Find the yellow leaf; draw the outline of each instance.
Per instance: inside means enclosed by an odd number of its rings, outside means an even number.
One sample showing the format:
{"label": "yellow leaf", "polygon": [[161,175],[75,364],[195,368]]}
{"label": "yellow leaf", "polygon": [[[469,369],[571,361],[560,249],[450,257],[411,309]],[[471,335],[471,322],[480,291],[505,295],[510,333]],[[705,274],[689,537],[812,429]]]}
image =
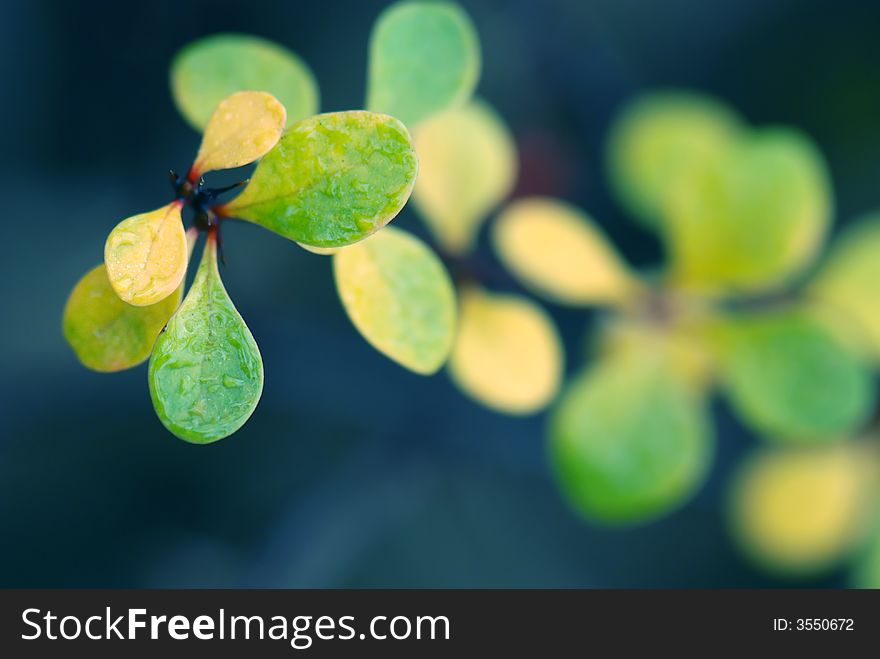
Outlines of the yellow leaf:
{"label": "yellow leaf", "polygon": [[337,253],[342,248],[334,247],[326,247],[328,248],[314,246],[303,243],[297,242],[297,244],[305,250],[314,254],[326,256],[329,256]]}
{"label": "yellow leaf", "polygon": [[280,138],[285,126],[286,109],[273,95],[263,92],[244,91],[235,93],[224,99],[217,107],[207,125],[193,169],[192,178],[209,171],[236,168],[253,162],[273,148]]}
{"label": "yellow leaf", "polygon": [[553,322],[541,308],[524,297],[506,294],[493,294],[474,288],[462,291],[458,333],[449,364],[451,377],[461,389],[480,402],[498,411],[514,414],[528,414],[540,410],[554,398],[559,388],[563,366],[563,346]]}
{"label": "yellow leaf", "polygon": [[154,211],[134,216],[120,222],[109,235],[105,244],[104,255],[108,278],[116,294],[124,301],[135,306],[145,306],[157,303],[171,294],[178,288],[186,272],[188,249],[187,240],[181,218],[181,202],[177,201]]}
{"label": "yellow leaf", "polygon": [[451,253],[461,254],[471,248],[480,225],[490,211],[510,193],[515,182],[517,165],[515,145],[507,128],[495,112],[483,101],[471,101],[466,105],[440,114],[420,124],[413,137],[419,160],[419,174],[413,195],[417,207],[440,244]]}
{"label": "yellow leaf", "polygon": [[620,302],[637,292],[638,285],[633,275],[589,217],[570,205],[552,199],[530,198],[514,202],[499,217],[494,227],[493,236],[496,252],[509,269],[528,285],[557,302],[573,305]]}
{"label": "yellow leaf", "polygon": [[860,444],[846,443],[820,448],[763,450],[746,463],[734,483],[732,503],[733,528],[739,542],[750,556],[771,570],[789,574],[814,573],[830,567],[844,559],[859,545],[864,536],[872,507],[871,501],[876,474],[875,459]]}

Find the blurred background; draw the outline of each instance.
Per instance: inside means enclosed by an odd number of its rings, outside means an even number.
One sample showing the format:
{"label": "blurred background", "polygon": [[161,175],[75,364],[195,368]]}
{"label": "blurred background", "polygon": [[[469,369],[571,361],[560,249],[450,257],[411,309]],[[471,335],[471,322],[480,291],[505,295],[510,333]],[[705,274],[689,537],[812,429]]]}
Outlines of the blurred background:
{"label": "blurred background", "polygon": [[[844,586],[843,571],[793,583],[754,569],[733,545],[723,513],[731,471],[756,442],[717,401],[718,452],[709,482],[688,505],[664,519],[634,529],[600,527],[582,521],[562,500],[547,467],[543,414],[520,420],[495,414],[459,394],[443,373],[428,379],[407,372],[368,347],[347,320],[335,293],[330,263],[252,225],[226,227],[226,287],[260,345],[267,371],[263,398],[251,421],[231,439],[200,448],[168,435],[152,411],[144,366],[111,376],[93,373],[80,366],[60,333],[63,302],[77,278],[100,261],[105,235],[121,218],[165,204],[169,194],[166,171],[188,167],[199,138],[176,113],[168,88],[168,66],[176,50],[197,37],[220,31],[246,32],[270,38],[298,52],[318,76],[324,111],[363,107],[368,32],[385,2],[62,2],[6,0],[0,8],[2,195],[3,373],[0,404],[0,586],[519,587]],[[810,133],[829,161],[836,192],[836,228],[880,203],[880,4],[857,1],[759,0],[716,1],[525,0],[464,2],[481,36],[484,60],[480,91],[506,118],[518,141],[522,158],[517,194],[549,194],[567,199],[589,211],[633,263],[649,268],[662,257],[656,238],[628,220],[610,194],[603,163],[604,140],[613,114],[634,94],[661,86],[689,87],[718,95],[755,124],[786,123]],[[549,306],[568,346],[570,371],[582,366],[587,313]],[[395,222],[425,236],[415,214],[407,210]],[[480,253],[492,258],[483,235]]]}

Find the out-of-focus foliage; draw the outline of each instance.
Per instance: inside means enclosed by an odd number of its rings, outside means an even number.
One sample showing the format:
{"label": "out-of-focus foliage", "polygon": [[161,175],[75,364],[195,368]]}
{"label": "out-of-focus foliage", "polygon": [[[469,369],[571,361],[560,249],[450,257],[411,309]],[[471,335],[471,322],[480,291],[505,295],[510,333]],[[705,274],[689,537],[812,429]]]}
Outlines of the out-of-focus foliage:
{"label": "out-of-focus foliage", "polygon": [[666,512],[686,500],[705,479],[713,450],[711,428],[704,408],[694,391],[684,383],[663,353],[651,352],[638,345],[633,351],[618,351],[589,367],[569,384],[551,418],[550,433],[552,462],[563,490],[575,508],[591,519],[614,523],[642,521]]}
{"label": "out-of-focus foliage", "polygon": [[413,198],[422,216],[438,242],[446,251],[460,255],[473,249],[476,236],[488,213],[511,193],[517,170],[515,145],[509,131],[495,111],[482,101],[474,100],[460,108],[449,110],[421,124],[415,132],[415,145],[420,161],[420,171]]}
{"label": "out-of-focus foliage", "polygon": [[874,213],[858,220],[833,245],[828,257],[810,285],[809,293],[824,303],[831,309],[864,331],[864,348],[873,358],[875,362],[880,361],[880,304],[878,300],[880,288],[880,213]]}
{"label": "out-of-focus foliage", "polygon": [[456,325],[456,305],[454,289],[445,268],[433,252],[420,240],[408,233],[390,227],[370,239],[341,250],[334,259],[334,270],[337,288],[346,311],[356,328],[379,351],[413,371],[424,374],[434,373],[443,365],[451,349]]}
{"label": "out-of-focus foliage", "polygon": [[197,130],[202,131],[220,102],[235,92],[246,91],[261,91],[274,95],[286,109],[288,125],[313,115],[319,110],[319,93],[313,74],[298,56],[279,45],[254,36],[231,34],[219,34],[204,38],[190,44],[177,55],[171,66],[171,87],[175,103],[183,116]]}
{"label": "out-of-focus foliage", "polygon": [[370,40],[367,109],[393,115],[408,125],[413,126],[437,113],[465,102],[473,92],[480,74],[480,54],[478,37],[469,17],[457,4],[446,2],[431,1],[427,2],[400,2],[386,9],[375,23]]}
{"label": "out-of-focus foliage", "polygon": [[742,419],[758,433],[775,439],[816,442],[839,440],[863,427],[872,410],[875,397],[873,379],[867,364],[859,359],[816,317],[804,311],[760,314],[740,319],[733,324],[723,359],[722,373],[724,388]]}
{"label": "out-of-focus foliage", "polygon": [[494,294],[472,286],[462,291],[458,336],[449,362],[450,374],[461,389],[491,408],[513,414],[533,413],[547,405],[557,392],[561,381],[564,354],[562,344],[552,320],[538,305],[524,297],[512,294]]}
{"label": "out-of-focus foliage", "polygon": [[877,493],[877,457],[868,446],[858,443],[845,443],[824,447],[788,448],[764,448],[743,465],[733,484],[731,503],[733,532],[743,549],[757,562],[779,573],[795,576],[818,572],[833,567],[852,555],[865,540],[871,528]]}

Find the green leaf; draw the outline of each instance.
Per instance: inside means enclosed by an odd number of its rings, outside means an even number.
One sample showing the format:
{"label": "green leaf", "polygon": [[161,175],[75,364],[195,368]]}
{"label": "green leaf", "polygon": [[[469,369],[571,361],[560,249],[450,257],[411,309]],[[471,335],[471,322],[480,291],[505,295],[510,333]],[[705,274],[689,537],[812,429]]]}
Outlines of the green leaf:
{"label": "green leaf", "polygon": [[831,211],[831,188],[822,156],[805,136],[787,129],[764,129],[743,140],[722,161],[691,169],[677,180],[668,197],[666,221],[674,280],[688,287],[723,293],[753,292],[781,285],[800,273],[815,257],[825,238]]}
{"label": "green leaf", "polygon": [[864,333],[867,346],[875,361],[880,359],[880,213],[874,213],[855,223],[833,244],[830,255],[810,285],[810,294],[828,304],[832,309],[842,312],[846,319],[855,321],[856,330]]}
{"label": "green leaf", "polygon": [[406,128],[393,117],[362,111],[350,111],[319,115],[300,122],[289,129],[275,148],[263,157],[244,192],[220,210],[225,213],[256,223],[294,241],[316,247],[337,247],[357,242],[381,228],[397,215],[410,196],[418,168],[417,159]]}
{"label": "green leaf", "polygon": [[461,104],[471,96],[480,74],[480,54],[477,34],[467,14],[456,4],[444,2],[400,2],[385,10],[377,21],[371,34],[367,107],[371,110],[389,114],[412,126],[439,112]]}
{"label": "green leaf", "polygon": [[846,443],[820,447],[763,449],[743,464],[733,482],[731,501],[732,530],[736,540],[748,556],[768,570],[787,576],[802,576],[822,572],[844,561],[865,541],[875,506],[876,457],[858,443]]}
{"label": "green leaf", "polygon": [[560,303],[578,306],[600,303],[620,303],[631,299],[639,290],[639,283],[613,247],[592,220],[577,208],[553,199],[533,197],[518,200],[506,208],[494,223],[493,238],[496,253],[512,272],[536,291]]}
{"label": "green leaf", "polygon": [[183,286],[179,286],[173,294],[153,305],[137,307],[123,302],[114,291],[107,276],[105,265],[101,264],[91,270],[79,280],[68,299],[63,316],[63,334],[79,359],[88,368],[102,372],[115,372],[136,366],[148,358],[158,335],[181,302]]}
{"label": "green leaf", "polygon": [[608,523],[630,523],[641,522],[667,513],[684,502],[701,486],[707,474],[713,451],[710,425],[702,402],[676,374],[664,358],[647,350],[637,350],[608,356],[576,378],[564,393],[552,416],[550,424],[551,458],[560,485],[575,509],[587,518]]}
{"label": "green leaf", "polygon": [[742,419],[757,432],[772,438],[791,441],[820,442],[837,440],[857,430],[867,421],[873,407],[875,392],[869,368],[847,349],[833,332],[816,316],[804,311],[782,311],[735,321],[722,356],[722,379],[729,398]]}
{"label": "green leaf", "polygon": [[369,239],[340,250],[334,257],[334,271],[337,289],[347,314],[360,333],[379,351],[410,370],[426,375],[436,372],[448,358],[455,333],[456,307],[454,288],[442,263],[424,243],[408,233],[389,227]]}
{"label": "green leaf", "polygon": [[880,533],[875,531],[875,536],[870,544],[864,552],[859,556],[854,568],[851,580],[851,586],[854,588],[880,590]]}
{"label": "green leaf", "polygon": [[507,127],[494,110],[482,101],[474,100],[459,108],[441,114],[421,124],[415,134],[415,143],[419,158],[419,175],[414,194],[414,201],[429,228],[445,250],[459,255],[472,249],[478,231],[490,211],[512,192],[517,172],[517,156],[515,144]]}
{"label": "green leaf", "polygon": [[502,413],[522,415],[535,413],[546,406],[558,393],[563,372],[564,348],[552,319],[542,308],[526,297],[513,294],[497,294],[473,287],[467,287],[461,294],[458,331],[449,364],[449,375],[461,390],[487,407]]}
{"label": "green leaf", "polygon": [[216,240],[210,234],[193,284],[182,304],[156,342],[149,364],[149,385],[154,407],[162,423],[179,438],[192,443],[205,444],[227,437],[241,427],[251,415],[259,400],[263,386],[263,365],[257,345],[222,284],[217,267]]}
{"label": "green leaf", "polygon": [[610,178],[619,199],[634,217],[647,226],[657,228],[662,223],[666,195],[682,171],[716,161],[735,145],[743,133],[741,121],[730,109],[711,97],[686,91],[667,91],[641,96],[627,106],[615,122],[611,132],[607,154]]}
{"label": "green leaf", "polygon": [[270,41],[248,35],[218,34],[201,39],[188,45],[176,55],[171,67],[171,84],[173,97],[180,112],[193,127],[202,132],[220,102],[235,92],[244,91],[257,91],[268,92],[277,98],[287,110],[287,126],[315,114],[319,107],[318,89],[313,74],[300,58],[288,50]]}

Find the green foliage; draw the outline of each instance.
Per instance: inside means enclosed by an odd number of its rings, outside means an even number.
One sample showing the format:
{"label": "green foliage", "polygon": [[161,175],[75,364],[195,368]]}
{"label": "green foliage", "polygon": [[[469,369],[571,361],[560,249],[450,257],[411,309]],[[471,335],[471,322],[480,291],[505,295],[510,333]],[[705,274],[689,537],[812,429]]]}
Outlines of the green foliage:
{"label": "green foliage", "polygon": [[789,311],[756,315],[740,319],[735,323],[723,361],[722,375],[725,389],[741,418],[759,434],[782,440],[821,442],[841,439],[862,428],[872,411],[875,395],[870,369],[846,348],[815,316],[804,312]]}
{"label": "green foliage", "polygon": [[429,1],[425,2],[400,2],[386,9],[376,22],[370,40],[367,108],[371,110],[389,114],[412,126],[443,110],[462,104],[470,97],[476,85],[480,71],[480,55],[478,38],[469,17],[458,5],[446,2]]}
{"label": "green foliage", "polygon": [[150,391],[157,414],[168,430],[183,440],[200,444],[211,443],[232,434],[244,424],[257,406],[263,387],[263,364],[256,342],[229,297],[221,280],[217,266],[216,239],[212,233],[207,239],[203,256],[193,284],[181,305],[157,340],[150,359],[148,379]]}
{"label": "green foliage", "polygon": [[80,361],[89,368],[103,372],[113,372],[128,369],[141,363],[148,358],[158,335],[180,303],[182,295],[182,287],[156,304],[138,307],[123,302],[114,291],[107,276],[105,265],[101,264],[91,270],[79,280],[69,297],[63,314],[63,333]]}
{"label": "green foliage", "polygon": [[292,240],[317,247],[336,247],[351,244],[372,234],[396,216],[408,199],[417,173],[417,159],[406,128],[393,117],[362,111],[350,111],[319,115],[297,123],[286,132],[276,147],[260,161],[246,190],[224,207],[224,212],[258,224]]}
{"label": "green foliage", "polygon": [[371,238],[342,250],[333,258],[336,284],[346,312],[359,332],[379,351],[413,371],[427,375],[435,372],[443,365],[451,349],[456,326],[456,305],[454,288],[444,267],[436,256],[424,243],[408,233],[390,227]]}
{"label": "green foliage", "polygon": [[591,519],[614,523],[643,521],[664,513],[686,501],[705,479],[713,450],[709,422],[700,402],[661,355],[641,350],[618,353],[590,367],[568,386],[552,416],[550,426],[551,459],[562,489],[576,509]]}
{"label": "green foliage", "polygon": [[[152,352],[149,371],[150,390],[159,419],[174,435],[194,443],[210,443],[234,433],[251,415],[262,392],[263,368],[257,346],[222,285],[216,263],[222,223],[231,215],[261,225],[316,253],[333,255],[340,296],[356,328],[379,350],[416,373],[431,374],[445,362],[452,347],[456,315],[454,291],[444,266],[420,240],[397,230],[351,247],[384,227],[404,206],[414,186],[418,164],[407,128],[395,117],[362,110],[316,115],[319,95],[311,73],[294,54],[271,42],[243,35],[215,35],[189,45],[175,58],[170,75],[174,100],[187,121],[205,133],[194,163],[183,178],[171,172],[176,198],[163,208],[126,219],[112,231],[105,244],[105,265],[91,272],[76,287],[65,310],[64,333],[82,363],[97,370],[118,370],[140,363]],[[384,14],[371,44],[371,103],[416,121],[465,101],[474,87],[479,69],[479,50],[475,33],[465,14],[454,4],[404,3]],[[202,174],[260,162],[239,196],[223,204],[218,197],[229,190],[208,188]],[[184,230],[184,209],[193,213],[192,235],[208,232],[205,254],[194,283],[179,310],[190,249]],[[420,44],[403,67],[392,62],[408,44]]]}
{"label": "green foliage", "polygon": [[313,74],[300,58],[286,49],[269,41],[248,35],[218,34],[195,41],[183,49],[174,59],[171,69],[171,87],[175,103],[183,116],[196,129],[202,132],[219,103],[233,93],[241,91],[263,91],[274,95],[287,110],[288,125],[315,114],[319,107],[319,93]]}

